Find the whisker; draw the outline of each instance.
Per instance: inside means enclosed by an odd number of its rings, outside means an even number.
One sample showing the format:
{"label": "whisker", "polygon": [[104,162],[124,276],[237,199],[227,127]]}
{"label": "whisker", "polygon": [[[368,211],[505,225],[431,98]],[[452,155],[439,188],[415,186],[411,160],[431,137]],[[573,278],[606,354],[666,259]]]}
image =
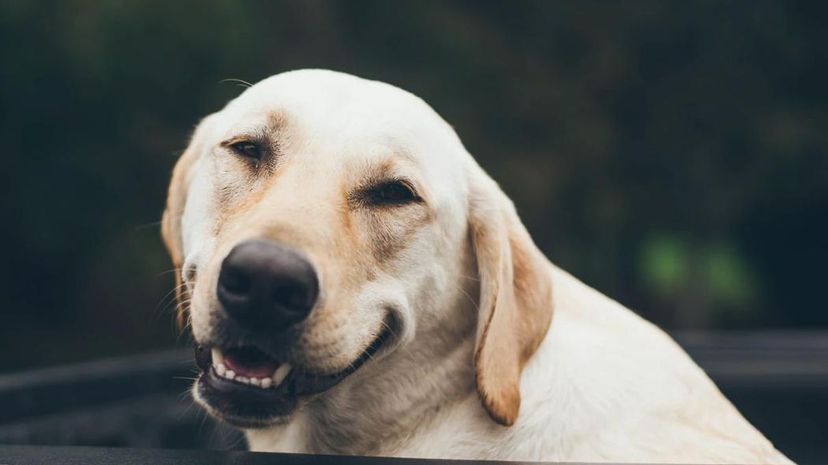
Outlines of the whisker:
{"label": "whisker", "polygon": [[170,273],[176,273],[180,271],[180,269],[178,268],[174,268],[172,269],[163,271],[158,273],[157,276],[158,277],[163,276]]}
{"label": "whisker", "polygon": [[478,281],[479,283],[480,279],[479,276],[469,276],[458,274],[457,277],[463,279],[473,281]]}
{"label": "whisker", "polygon": [[181,286],[174,286],[170,291],[165,294],[156,306],[156,310],[158,310],[158,308],[163,306],[164,308],[170,303],[166,301],[171,298],[175,298],[174,294],[183,287]]}
{"label": "whisker", "polygon": [[134,229],[136,231],[140,231],[156,227],[161,225],[162,221],[161,220],[153,222],[136,225]]}
{"label": "whisker", "polygon": [[162,298],[162,301],[168,297],[173,293],[177,291],[186,287],[188,283],[184,282],[181,282],[181,283],[174,285],[171,290],[166,293]]}
{"label": "whisker", "polygon": [[468,301],[470,303],[473,305],[477,305],[477,302],[470,296],[466,290],[459,286],[456,288]]}
{"label": "whisker", "polygon": [[235,83],[238,87],[248,88],[253,86],[254,85],[250,83],[241,79],[235,78],[227,78],[219,81],[219,84],[231,83]]}
{"label": "whisker", "polygon": [[[177,290],[181,289],[181,286],[177,286],[167,293],[156,306],[153,314],[156,319],[165,314],[169,311],[171,305],[177,304]],[[190,297],[181,302],[182,306],[185,303],[189,303]]]}

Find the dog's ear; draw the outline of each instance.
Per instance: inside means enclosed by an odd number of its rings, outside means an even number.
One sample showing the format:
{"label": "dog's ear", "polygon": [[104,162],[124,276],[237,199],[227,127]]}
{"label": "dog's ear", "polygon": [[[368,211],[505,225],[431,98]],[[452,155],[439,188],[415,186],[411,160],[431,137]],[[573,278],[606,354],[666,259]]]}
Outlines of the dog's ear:
{"label": "dog's ear", "polygon": [[177,307],[176,320],[179,329],[184,329],[188,317],[185,304],[188,298],[186,287],[183,281],[182,270],[184,258],[181,229],[181,223],[190,183],[190,174],[200,149],[200,136],[207,120],[205,118],[196,129],[187,148],[180,157],[174,167],[169,187],[166,205],[161,222],[161,235],[173,263],[175,271],[175,290]]}
{"label": "dog's ear", "polygon": [[480,175],[473,178],[470,188],[469,223],[480,280],[479,314],[474,362],[477,389],[484,407],[497,423],[508,426],[516,421],[520,406],[520,377],[524,365],[536,350],[546,334],[552,317],[552,288],[550,264],[536,246],[520,220],[512,203],[496,184],[481,170]]}

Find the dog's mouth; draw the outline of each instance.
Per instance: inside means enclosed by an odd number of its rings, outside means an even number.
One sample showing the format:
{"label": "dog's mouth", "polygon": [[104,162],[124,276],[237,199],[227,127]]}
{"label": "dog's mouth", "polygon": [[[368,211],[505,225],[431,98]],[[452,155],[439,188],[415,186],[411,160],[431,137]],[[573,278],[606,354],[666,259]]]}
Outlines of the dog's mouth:
{"label": "dog's mouth", "polygon": [[222,347],[197,346],[195,356],[197,364],[201,372],[195,387],[197,396],[213,414],[236,426],[247,428],[263,427],[276,423],[294,410],[300,398],[315,395],[328,390],[356,371],[385,345],[392,336],[391,329],[385,329],[346,369],[333,373],[316,373],[300,366],[295,366],[277,359],[256,346]]}
{"label": "dog's mouth", "polygon": [[[202,370],[209,370],[211,374],[223,379],[242,385],[254,386],[263,389],[278,389],[292,369],[291,364],[279,362],[255,346],[244,346],[239,348],[222,349],[214,347],[209,351],[210,358],[208,368],[206,369],[199,363]],[[203,357],[204,349],[198,349],[203,352],[197,356],[197,361],[199,356]]]}

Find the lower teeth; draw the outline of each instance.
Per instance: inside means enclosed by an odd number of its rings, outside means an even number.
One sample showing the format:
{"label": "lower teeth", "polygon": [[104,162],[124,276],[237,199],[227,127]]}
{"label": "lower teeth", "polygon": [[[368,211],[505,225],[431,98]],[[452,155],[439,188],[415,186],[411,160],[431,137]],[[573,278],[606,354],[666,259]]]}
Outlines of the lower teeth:
{"label": "lower teeth", "polygon": [[291,369],[290,365],[285,363],[281,365],[275,370],[270,378],[263,378],[247,377],[238,375],[232,370],[227,368],[223,362],[224,360],[223,356],[219,350],[214,348],[212,349],[213,363],[212,367],[215,374],[222,378],[237,382],[242,384],[254,386],[263,389],[277,388],[282,383],[289,373]]}

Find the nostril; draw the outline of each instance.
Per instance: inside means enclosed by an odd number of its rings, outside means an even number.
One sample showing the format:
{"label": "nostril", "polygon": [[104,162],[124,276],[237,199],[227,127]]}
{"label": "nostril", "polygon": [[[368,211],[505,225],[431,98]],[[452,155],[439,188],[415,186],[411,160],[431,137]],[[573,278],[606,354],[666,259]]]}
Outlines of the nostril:
{"label": "nostril", "polygon": [[221,271],[219,281],[224,290],[232,294],[243,295],[250,293],[252,286],[252,281],[248,275],[242,270],[236,269],[232,267],[224,267]]}
{"label": "nostril", "polygon": [[308,305],[308,293],[305,287],[299,284],[290,284],[288,285],[282,285],[275,288],[272,294],[272,298],[274,302],[282,306],[292,309],[305,309]]}

